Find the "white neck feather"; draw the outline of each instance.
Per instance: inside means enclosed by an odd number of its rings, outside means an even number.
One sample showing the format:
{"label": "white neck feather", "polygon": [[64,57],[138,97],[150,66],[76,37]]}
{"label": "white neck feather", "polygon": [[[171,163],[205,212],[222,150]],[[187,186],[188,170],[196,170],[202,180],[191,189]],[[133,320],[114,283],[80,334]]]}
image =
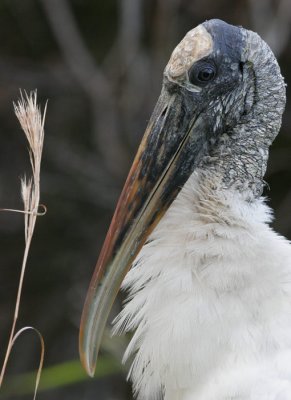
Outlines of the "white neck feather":
{"label": "white neck feather", "polygon": [[[270,220],[270,211],[261,198],[249,202],[249,195],[222,188],[218,178],[209,178],[200,171],[192,175],[142,249],[134,266],[127,275],[123,285],[129,292],[129,300],[115,322],[115,332],[136,330],[124,356],[136,355],[129,373],[136,393],[147,399],[157,398],[162,393],[167,400],[190,400],[249,399],[250,393],[259,393],[258,399],[268,398],[260,395],[261,388],[272,391],[268,372],[272,363],[272,374],[275,358],[278,362],[276,379],[281,379],[281,372],[291,375],[291,351],[285,349],[291,349],[291,247],[285,239],[275,234],[267,224]],[[282,357],[287,359],[282,366]]]}

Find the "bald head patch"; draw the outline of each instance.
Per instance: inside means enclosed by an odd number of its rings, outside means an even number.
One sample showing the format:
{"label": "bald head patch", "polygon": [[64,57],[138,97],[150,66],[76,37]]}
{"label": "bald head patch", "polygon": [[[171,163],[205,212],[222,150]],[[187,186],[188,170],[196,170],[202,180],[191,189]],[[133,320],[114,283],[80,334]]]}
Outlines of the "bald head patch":
{"label": "bald head patch", "polygon": [[211,36],[203,26],[204,25],[200,25],[188,32],[182,40],[174,50],[168,63],[165,71],[170,77],[174,79],[179,77],[185,74],[193,64],[193,63],[206,56],[210,54],[213,48],[213,41]]}

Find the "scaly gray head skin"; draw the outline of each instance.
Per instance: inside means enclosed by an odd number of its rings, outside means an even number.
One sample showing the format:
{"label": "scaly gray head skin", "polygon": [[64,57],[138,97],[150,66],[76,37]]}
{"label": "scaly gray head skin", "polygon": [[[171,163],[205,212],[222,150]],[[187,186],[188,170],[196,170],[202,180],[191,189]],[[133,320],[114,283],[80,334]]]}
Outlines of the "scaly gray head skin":
{"label": "scaly gray head skin", "polygon": [[225,188],[233,188],[245,194],[249,202],[261,194],[268,156],[268,149],[278,132],[285,103],[285,86],[276,59],[267,45],[253,32],[227,24],[219,20],[210,20],[190,31],[175,49],[165,70],[162,90],[120,197],[91,282],[83,312],[80,333],[80,351],[82,362],[89,374],[93,375],[103,332],[112,304],[125,275],[145,241],[194,170],[199,168],[220,177],[221,185]]}
{"label": "scaly gray head skin", "polygon": [[[177,68],[173,73],[172,58],[165,70],[165,79],[180,84],[179,91],[192,91],[193,99],[196,105],[200,105],[203,116],[201,120],[201,128],[207,133],[208,141],[198,165],[207,170],[220,171],[223,176],[223,183],[225,188],[233,187],[241,191],[247,190],[256,197],[262,193],[264,176],[267,164],[269,147],[278,133],[285,104],[285,85],[277,62],[271,50],[265,42],[254,32],[230,25],[220,20],[211,20],[202,24],[213,40],[212,50],[206,56],[200,59],[184,71],[181,66],[177,76]],[[206,68],[213,69],[214,77],[208,81],[201,82],[197,75]],[[180,53],[188,45],[182,42],[174,52]]]}

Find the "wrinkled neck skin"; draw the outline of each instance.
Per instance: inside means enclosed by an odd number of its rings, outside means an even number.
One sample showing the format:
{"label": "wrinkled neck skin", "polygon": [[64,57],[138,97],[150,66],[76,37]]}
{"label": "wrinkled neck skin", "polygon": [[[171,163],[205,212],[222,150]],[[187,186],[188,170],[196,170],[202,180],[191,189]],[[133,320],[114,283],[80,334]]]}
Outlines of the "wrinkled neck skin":
{"label": "wrinkled neck skin", "polygon": [[[238,86],[237,93],[233,93],[222,100],[219,111],[224,110],[222,114],[231,116],[239,113],[235,126],[227,129],[209,144],[209,156],[202,159],[200,167],[207,170],[212,174],[220,175],[223,188],[227,189],[232,187],[240,192],[246,192],[249,200],[255,199],[261,195],[264,184],[263,178],[266,170],[268,157],[269,147],[277,135],[281,125],[281,120],[285,105],[285,85],[276,60],[266,44],[261,41],[257,34],[249,31],[244,31],[245,37],[249,44],[244,56],[243,75],[242,85]],[[238,109],[240,104],[244,104],[244,108]]]}

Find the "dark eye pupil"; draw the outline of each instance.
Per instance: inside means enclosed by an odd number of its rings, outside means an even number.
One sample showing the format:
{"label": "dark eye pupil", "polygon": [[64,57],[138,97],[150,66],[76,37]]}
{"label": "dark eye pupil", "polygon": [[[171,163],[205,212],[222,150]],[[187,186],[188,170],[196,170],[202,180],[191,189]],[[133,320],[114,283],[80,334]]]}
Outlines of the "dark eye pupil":
{"label": "dark eye pupil", "polygon": [[193,65],[189,72],[189,81],[194,85],[201,85],[206,84],[214,79],[216,75],[216,67],[213,63],[202,61],[204,62],[197,63]]}
{"label": "dark eye pupil", "polygon": [[215,72],[213,68],[209,67],[206,67],[199,71],[199,72],[197,77],[199,81],[204,82],[210,81],[210,80],[214,78]]}

